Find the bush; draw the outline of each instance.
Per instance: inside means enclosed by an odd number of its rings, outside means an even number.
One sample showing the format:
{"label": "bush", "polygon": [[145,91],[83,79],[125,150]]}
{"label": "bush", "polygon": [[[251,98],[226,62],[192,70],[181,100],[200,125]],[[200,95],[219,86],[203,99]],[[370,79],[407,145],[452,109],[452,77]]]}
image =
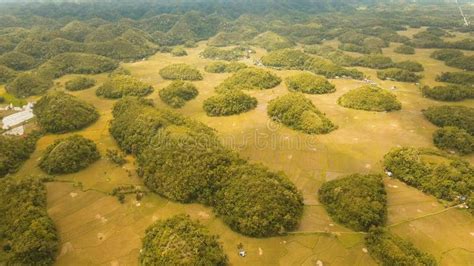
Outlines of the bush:
{"label": "bush", "polygon": [[433,141],[435,146],[441,149],[446,150],[450,150],[455,151],[461,154],[469,154],[474,152],[474,137],[465,130],[455,127],[445,127],[434,132],[433,137]]}
{"label": "bush", "polygon": [[62,92],[55,92],[44,96],[36,103],[33,110],[41,127],[47,131],[53,133],[63,133],[78,130],[86,127],[94,122],[98,119],[99,115],[94,106],[79,99],[71,95],[66,94]]}
{"label": "bush", "polygon": [[173,64],[159,70],[159,73],[163,79],[174,80],[189,80],[193,81],[198,80],[202,80],[203,78],[200,72],[195,68],[185,64]]}
{"label": "bush", "polygon": [[437,263],[434,257],[417,249],[413,244],[391,233],[387,229],[379,228],[372,228],[366,236],[365,240],[369,253],[376,261],[382,265],[402,265],[400,266],[418,265],[435,266]]}
{"label": "bush", "polygon": [[195,98],[199,93],[195,86],[191,83],[178,80],[171,83],[171,84],[159,91],[159,95],[162,101],[174,108],[180,108],[184,106],[186,102]]}
{"label": "bush", "polygon": [[77,77],[66,82],[65,85],[65,89],[69,91],[77,91],[87,89],[93,87],[96,83],[95,79],[90,78],[80,76],[82,77]]}
{"label": "bush", "polygon": [[203,50],[200,54],[201,57],[208,59],[218,60],[233,61],[241,59],[245,54],[246,49],[241,47],[238,47],[230,49],[222,49],[214,47],[207,47],[207,48]]}
{"label": "bush", "polygon": [[253,109],[257,106],[257,99],[246,94],[240,91],[229,91],[211,97],[207,99],[203,102],[203,108],[208,116],[226,116],[238,114],[249,111]]}
{"label": "bush", "polygon": [[458,58],[464,55],[463,52],[459,51],[460,50],[447,49],[443,49],[441,50],[437,50],[432,53],[430,57],[439,60],[444,61],[456,58]]}
{"label": "bush", "polygon": [[367,55],[356,58],[353,64],[356,66],[360,66],[370,68],[379,69],[383,69],[390,68],[394,66],[394,63],[390,57],[388,57],[380,55]]}
{"label": "bush", "polygon": [[15,173],[24,161],[25,161],[29,158],[31,153],[35,150],[37,141],[40,135],[39,133],[35,132],[30,134],[25,138],[16,137],[10,136],[0,135],[0,178],[1,178],[10,173]]}
{"label": "bush", "polygon": [[5,83],[7,83],[13,80],[17,75],[17,73],[13,70],[5,66],[1,65],[0,66],[0,84]]}
{"label": "bush", "polygon": [[281,49],[279,50],[273,51],[269,53],[261,58],[261,62],[266,66],[288,69],[302,69],[307,61],[312,57],[299,50],[289,49]]}
{"label": "bush", "polygon": [[230,77],[224,80],[216,89],[218,91],[243,90],[257,90],[270,89],[275,87],[281,83],[281,78],[268,71],[258,68],[253,67],[249,67],[238,71]]}
{"label": "bush", "polygon": [[109,77],[111,77],[117,75],[126,75],[131,76],[131,71],[122,67],[123,66],[119,66],[119,67],[110,72]]}
{"label": "bush", "polygon": [[80,171],[99,159],[100,155],[94,142],[79,135],[73,135],[73,136],[63,139],[56,140],[55,142],[47,147],[39,163],[39,167],[48,174],[63,174],[74,173]]}
{"label": "bush", "polygon": [[424,116],[432,123],[437,126],[441,127],[450,126],[454,126],[460,128],[465,129],[469,134],[474,135],[474,108],[467,107],[463,106],[433,106],[423,111]]}
{"label": "bush", "polygon": [[267,31],[255,37],[251,42],[253,44],[265,49],[269,51],[294,47],[296,45],[291,41],[287,39],[287,38],[270,31]]}
{"label": "bush", "polygon": [[139,260],[141,265],[211,265],[222,266],[228,264],[228,259],[224,252],[222,245],[219,241],[218,237],[214,235],[210,235],[207,229],[197,222],[193,222],[188,215],[178,215],[166,220],[156,222],[146,229]]}
{"label": "bush", "polygon": [[385,90],[375,86],[366,85],[359,88],[350,91],[341,96],[338,100],[338,104],[345,107],[354,109],[370,111],[379,111],[377,112],[400,110],[401,108],[401,103],[397,100],[395,95]]}
{"label": "bush", "polygon": [[183,47],[177,46],[179,47],[174,47],[171,51],[172,56],[179,57],[188,55],[186,51]]}
{"label": "bush", "polygon": [[106,152],[106,158],[116,164],[120,166],[124,165],[126,162],[125,156],[117,150],[111,149],[107,149]]}
{"label": "bush", "polygon": [[424,96],[430,98],[437,100],[444,101],[460,101],[466,99],[474,98],[474,87],[465,86],[459,85],[454,85],[450,85],[442,86],[436,86],[432,88],[428,86],[422,86],[421,90]]}
{"label": "bush", "polygon": [[[2,250],[2,263],[6,265],[53,265],[59,248],[59,237],[54,224],[47,212],[46,188],[42,182],[36,178],[29,177],[19,180],[8,178],[0,180],[0,209],[2,214],[0,217],[0,240],[4,250]],[[4,252],[6,247],[8,247],[8,252]]]}
{"label": "bush", "polygon": [[308,134],[325,134],[330,132],[337,128],[328,118],[314,106],[312,102],[301,94],[297,93],[290,93],[272,100],[269,103],[267,111],[270,118],[287,126],[293,129],[301,131]]}
{"label": "bush", "polygon": [[35,73],[20,73],[17,77],[6,85],[6,90],[10,93],[16,96],[16,97],[23,98],[34,95],[40,95],[47,91],[47,90],[53,86],[53,82],[50,78],[39,75]]}
{"label": "bush", "polygon": [[96,95],[101,96],[105,98],[114,99],[120,98],[126,96],[144,96],[148,95],[154,91],[153,87],[150,85],[140,81],[132,76],[126,75],[113,75],[96,90]]}
{"label": "bush", "polygon": [[419,189],[440,199],[457,202],[463,197],[469,197],[474,188],[474,184],[471,179],[474,175],[474,170],[469,163],[456,157],[451,157],[441,152],[411,148],[395,148],[384,156],[384,163],[385,169],[393,174],[393,177],[399,179],[409,185]]}
{"label": "bush", "polygon": [[411,72],[407,70],[396,68],[388,68],[390,69],[386,69],[377,71],[377,77],[382,80],[392,80],[402,82],[418,82],[421,78],[421,76],[415,73]]}
{"label": "bush", "polygon": [[210,73],[227,73],[236,72],[242,69],[247,68],[247,65],[243,63],[235,62],[226,63],[224,62],[213,62],[206,66],[205,67],[205,71],[206,71]]}
{"label": "bush", "polygon": [[394,49],[394,52],[400,54],[404,54],[408,55],[415,54],[415,49],[413,47],[406,45],[401,45]]}
{"label": "bush", "polygon": [[474,72],[444,72],[436,77],[436,81],[451,83],[460,84],[464,84],[469,86],[473,86],[471,85],[474,84]]}
{"label": "bush", "polygon": [[373,226],[383,226],[387,218],[387,203],[386,194],[382,177],[379,175],[368,175],[354,174],[335,180],[329,181],[324,183],[319,190],[319,200],[328,212],[332,219],[353,230],[358,231],[367,231]]}
{"label": "bush", "polygon": [[312,94],[321,94],[330,93],[336,91],[335,86],[328,82],[324,77],[318,76],[305,72],[288,77],[286,80],[286,84],[289,90],[292,91],[305,93]]}
{"label": "bush", "polygon": [[28,55],[18,52],[9,52],[0,56],[0,64],[2,64],[12,69],[17,71],[21,71],[28,70],[36,66],[36,60],[32,57]]}
{"label": "bush", "polygon": [[423,65],[419,63],[414,61],[406,60],[407,61],[397,62],[395,65],[396,68],[398,68],[413,72],[420,72],[424,71],[424,69]]}

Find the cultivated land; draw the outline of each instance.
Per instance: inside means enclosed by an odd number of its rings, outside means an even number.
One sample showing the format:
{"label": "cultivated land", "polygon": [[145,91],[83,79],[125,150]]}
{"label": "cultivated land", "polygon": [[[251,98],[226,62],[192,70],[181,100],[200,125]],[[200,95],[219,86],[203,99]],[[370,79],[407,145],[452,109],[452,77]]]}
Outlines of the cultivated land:
{"label": "cultivated land", "polygon": [[[424,98],[414,84],[378,80],[374,69],[358,68],[384,88],[397,87],[393,92],[402,103],[402,110],[388,113],[360,111],[341,107],[336,102],[341,95],[362,85],[361,81],[341,79],[330,80],[336,87],[336,93],[321,95],[305,95],[340,128],[328,134],[311,136],[290,129],[270,121],[266,109],[268,101],[288,92],[284,82],[274,89],[245,92],[258,99],[258,108],[239,115],[226,117],[208,117],[202,109],[202,101],[215,94],[214,88],[231,74],[216,74],[205,72],[204,67],[212,61],[198,57],[206,45],[204,41],[196,48],[187,49],[188,56],[178,57],[159,53],[144,61],[122,64],[134,76],[154,86],[155,90],[148,98],[153,99],[159,108],[170,108],[158,97],[158,91],[171,83],[161,78],[158,72],[162,68],[173,63],[184,63],[197,67],[203,74],[204,80],[194,82],[200,94],[177,111],[198,120],[215,129],[224,143],[252,162],[262,162],[271,169],[284,171],[303,193],[306,206],[299,228],[286,236],[261,239],[245,237],[232,231],[210,209],[199,204],[177,204],[149,192],[139,204],[133,196],[127,196],[125,204],[120,204],[116,198],[108,195],[116,186],[133,184],[144,187],[134,171],[134,158],[127,156],[128,163],[121,167],[110,162],[104,157],[81,172],[58,177],[62,182],[48,183],[48,211],[57,226],[62,243],[57,259],[57,265],[134,265],[138,263],[138,256],[144,231],[154,220],[167,218],[177,213],[186,213],[205,224],[212,234],[219,235],[231,265],[313,265],[318,261],[333,265],[371,265],[376,263],[364,250],[363,233],[354,232],[332,221],[317,199],[317,192],[322,182],[353,173],[382,173],[382,156],[395,146],[433,147],[432,134],[437,128],[423,117],[421,109],[444,103]],[[385,178],[388,197],[388,227],[396,234],[411,241],[418,248],[434,255],[441,265],[467,265],[474,261],[474,220],[468,212],[454,208],[447,209],[433,197],[393,179]],[[95,90],[107,79],[107,74],[92,75],[97,81],[97,85],[90,89],[70,93],[94,105],[101,115],[98,121],[78,133],[95,142],[103,156],[107,148],[118,148],[108,131],[108,123],[112,119],[111,110],[115,101],[96,97]],[[398,44],[393,44],[382,52],[396,61],[412,59],[422,63],[425,69],[421,83],[431,86],[441,84],[433,80],[437,74],[444,71],[457,71],[429,57],[433,49],[416,49],[416,55],[402,55],[392,52]],[[55,140],[69,135],[45,135],[38,141],[37,149],[16,175],[18,177],[42,173],[37,164],[44,150]],[[264,50],[257,49],[252,58],[242,61],[250,65],[264,54]],[[53,89],[63,90],[63,84],[76,75],[67,75],[55,81],[62,83]],[[283,79],[299,71],[272,71]],[[245,258],[239,257],[237,246],[241,242],[248,254]],[[474,99],[453,104],[474,107]],[[465,158],[474,164],[474,154]],[[402,34],[414,34],[412,29]],[[337,41],[329,44],[337,46]]]}

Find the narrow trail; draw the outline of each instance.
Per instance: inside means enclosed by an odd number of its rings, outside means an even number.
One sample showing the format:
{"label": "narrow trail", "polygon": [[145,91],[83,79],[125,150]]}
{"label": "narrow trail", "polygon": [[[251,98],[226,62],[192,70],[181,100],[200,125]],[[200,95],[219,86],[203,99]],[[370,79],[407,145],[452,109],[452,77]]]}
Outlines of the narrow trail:
{"label": "narrow trail", "polygon": [[460,13],[463,18],[465,26],[469,26],[470,24],[466,16],[465,16],[463,11],[460,5],[459,4],[458,0],[456,0],[456,3],[460,12]]}

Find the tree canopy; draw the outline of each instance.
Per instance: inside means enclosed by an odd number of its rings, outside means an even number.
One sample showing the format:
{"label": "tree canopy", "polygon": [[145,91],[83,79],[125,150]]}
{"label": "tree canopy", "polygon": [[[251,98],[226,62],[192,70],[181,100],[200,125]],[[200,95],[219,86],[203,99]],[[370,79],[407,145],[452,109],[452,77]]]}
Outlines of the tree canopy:
{"label": "tree canopy", "polygon": [[36,142],[40,135],[37,131],[26,136],[25,138],[21,137],[8,136],[0,135],[0,178],[10,173],[16,172],[23,162],[29,158],[31,153],[35,150],[36,146]]}
{"label": "tree canopy", "polygon": [[182,80],[175,80],[171,84],[164,88],[159,91],[159,95],[162,101],[174,108],[180,108],[184,106],[186,102],[191,100],[195,98],[199,93],[195,85],[190,82],[180,81]]}
{"label": "tree canopy", "polygon": [[247,68],[247,65],[243,63],[235,62],[225,63],[227,62],[214,62],[205,66],[205,70],[210,73],[227,73],[236,72],[242,69]]}
{"label": "tree canopy", "polygon": [[350,91],[341,96],[338,100],[338,104],[345,107],[355,109],[370,111],[376,111],[380,112],[385,111],[393,111],[401,109],[401,103],[397,99],[395,95],[388,91],[378,87],[369,85],[366,85],[359,88]]}
{"label": "tree canopy", "polygon": [[217,86],[216,90],[220,92],[235,90],[257,90],[270,89],[275,87],[281,83],[281,79],[273,73],[263,69],[253,67],[249,67],[240,70],[228,78],[224,80],[221,84]]}
{"label": "tree canopy", "polygon": [[420,75],[404,69],[396,68],[390,68],[386,69],[377,71],[377,77],[382,80],[391,80],[403,82],[418,82],[421,78],[422,76]]}
{"label": "tree canopy", "polygon": [[248,95],[241,91],[229,91],[227,92],[223,92],[204,100],[203,105],[204,110],[208,116],[226,116],[238,114],[249,111],[253,109],[257,106],[257,99],[254,97]]}
{"label": "tree canopy", "polygon": [[470,134],[473,135],[474,133],[474,108],[463,106],[452,106],[447,105],[443,106],[433,106],[423,111],[424,116],[432,123],[437,126],[442,127],[449,126],[453,126],[464,129]]}
{"label": "tree canopy", "polygon": [[189,80],[191,81],[202,80],[203,78],[202,74],[195,68],[186,64],[172,64],[161,69],[159,72],[162,78],[170,80]]}
{"label": "tree canopy", "polygon": [[435,146],[441,149],[450,151],[449,150],[457,152],[461,154],[470,154],[474,152],[474,136],[470,134],[465,130],[460,128],[455,127],[451,127],[447,126],[449,127],[444,127],[435,131],[433,135],[433,141]]}
{"label": "tree canopy", "polygon": [[50,78],[40,75],[36,73],[30,73],[26,72],[18,74],[16,78],[9,82],[5,87],[8,92],[16,96],[16,97],[23,98],[34,95],[40,95],[44,93],[53,86],[53,82]]}
{"label": "tree canopy", "polygon": [[334,85],[330,83],[324,77],[318,76],[307,72],[303,72],[298,74],[291,76],[286,79],[286,85],[290,91],[299,92],[310,94],[322,94],[334,92],[336,89]]}
{"label": "tree canopy", "polygon": [[143,82],[132,76],[128,75],[113,75],[96,90],[96,95],[101,96],[105,98],[114,99],[120,98],[126,96],[144,96],[148,95],[154,91],[153,87],[147,83]]}
{"label": "tree canopy", "polygon": [[92,87],[96,84],[96,80],[88,77],[80,76],[66,82],[65,85],[65,89],[69,91],[77,91],[87,89]]}
{"label": "tree canopy", "polygon": [[448,84],[449,85],[432,87],[426,86],[422,86],[421,90],[424,96],[433,99],[441,101],[460,101],[466,99],[474,98],[474,87],[466,85],[462,85]]}

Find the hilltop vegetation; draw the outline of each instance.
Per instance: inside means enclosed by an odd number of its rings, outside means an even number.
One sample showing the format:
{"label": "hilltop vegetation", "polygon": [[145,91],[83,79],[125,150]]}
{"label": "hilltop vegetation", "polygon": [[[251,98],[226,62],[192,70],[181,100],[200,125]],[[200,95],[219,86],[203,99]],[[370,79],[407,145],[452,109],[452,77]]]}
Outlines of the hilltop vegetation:
{"label": "hilltop vegetation", "polygon": [[77,172],[83,169],[100,158],[100,155],[94,142],[79,135],[73,135],[73,136],[63,139],[56,140],[55,142],[47,147],[39,163],[39,167],[48,174],[64,174]]}
{"label": "hilltop vegetation", "polygon": [[178,215],[171,218],[156,222],[146,229],[139,260],[141,265],[215,265],[222,266],[228,264],[228,260],[223,250],[222,244],[219,241],[218,236],[210,235],[209,231],[203,226],[197,222],[192,221],[189,216],[183,215]]}
{"label": "hilltop vegetation", "polygon": [[26,73],[21,73],[17,75],[17,77],[7,84],[5,88],[10,93],[16,96],[16,97],[23,98],[34,95],[40,95],[44,93],[53,86],[53,81],[49,78],[39,75],[35,73],[31,73],[25,72]]}
{"label": "hilltop vegetation", "polygon": [[464,53],[458,50],[446,49],[441,49],[443,50],[438,50],[433,52],[431,55],[432,58],[440,60],[445,62],[446,65],[453,67],[459,68],[464,70],[473,71],[474,69],[474,56],[468,56],[464,55]]}
{"label": "hilltop vegetation", "polygon": [[395,52],[399,54],[403,54],[410,55],[415,54],[415,49],[413,47],[406,45],[401,45],[394,49],[394,53]]}
{"label": "hilltop vegetation", "polygon": [[235,61],[240,59],[244,57],[246,49],[248,48],[242,47],[237,47],[230,49],[223,49],[215,47],[208,47],[199,54],[204,58],[216,60]]}
{"label": "hilltop vegetation", "polygon": [[291,69],[301,69],[311,57],[303,52],[299,50],[289,49],[281,49],[279,50],[273,51],[265,55],[261,58],[261,62],[266,66],[278,68]]}
{"label": "hilltop vegetation", "polygon": [[257,90],[270,89],[275,87],[281,83],[281,78],[270,72],[266,70],[258,68],[252,67],[248,67],[240,70],[228,78],[223,81],[216,89],[217,91],[222,92],[236,90]]}
{"label": "hilltop vegetation", "polygon": [[332,218],[336,221],[356,231],[367,231],[374,226],[383,226],[387,218],[387,204],[386,193],[381,175],[368,175],[354,174],[338,179],[330,181],[324,183],[319,190],[319,200],[324,206]]}
{"label": "hilltop vegetation", "polygon": [[419,75],[404,69],[394,68],[388,68],[390,69],[386,69],[378,71],[377,72],[377,77],[382,80],[391,80],[403,82],[417,82],[421,79],[421,75]]}
{"label": "hilltop vegetation", "polygon": [[336,89],[334,85],[328,82],[325,78],[305,72],[288,77],[286,80],[286,85],[290,91],[299,92],[310,94],[322,94],[334,92]]}
{"label": "hilltop vegetation", "polygon": [[96,80],[88,77],[81,76],[70,80],[65,83],[65,89],[69,91],[75,91],[84,90],[92,87],[96,84]]}
{"label": "hilltop vegetation", "polygon": [[262,33],[255,37],[251,42],[253,44],[260,47],[265,49],[268,51],[272,51],[280,49],[289,48],[290,48],[296,45],[293,42],[282,36],[270,31],[269,31]]}
{"label": "hilltop vegetation", "polygon": [[21,71],[28,70],[34,68],[36,64],[36,59],[28,55],[22,53],[11,51],[13,52],[8,52],[1,55],[0,58],[0,64],[4,65],[12,69],[17,71]]}
{"label": "hilltop vegetation", "polygon": [[171,82],[171,84],[159,91],[159,95],[162,101],[174,108],[180,108],[184,106],[186,102],[195,98],[199,93],[196,87],[192,83],[179,80]]}
{"label": "hilltop vegetation", "polygon": [[202,80],[203,78],[202,74],[195,68],[185,64],[173,64],[168,66],[167,66],[159,71],[160,76],[165,79],[172,80],[189,80],[191,81]]}
{"label": "hilltop vegetation", "polygon": [[308,134],[325,134],[331,132],[337,128],[323,113],[316,108],[312,102],[301,94],[297,93],[291,93],[284,95],[270,101],[267,110],[268,116],[272,119],[285,125],[293,129],[301,131]]}
{"label": "hilltop vegetation", "polygon": [[17,72],[5,66],[1,65],[0,66],[0,84],[7,83],[14,79],[16,77],[17,73]]}
{"label": "hilltop vegetation", "polygon": [[224,62],[214,62],[210,64],[205,66],[205,70],[210,73],[227,73],[236,72],[242,69],[247,68],[247,65],[243,63],[235,62],[226,63]]}
{"label": "hilltop vegetation", "polygon": [[143,82],[139,80],[134,77],[127,75],[113,75],[96,90],[96,95],[102,97],[111,99],[115,99],[120,98],[126,96],[144,96],[148,95],[154,91],[152,86]]}
{"label": "hilltop vegetation", "polygon": [[436,78],[437,81],[452,83],[457,84],[471,85],[474,84],[474,72],[444,72],[439,75]]}
{"label": "hilltop vegetation", "polygon": [[24,138],[17,137],[0,135],[0,178],[1,178],[10,173],[15,173],[24,161],[28,159],[31,153],[35,150],[36,146],[36,142],[40,135],[37,131],[33,133]]}
{"label": "hilltop vegetation", "polygon": [[375,86],[367,85],[350,91],[341,96],[338,100],[338,104],[345,107],[355,109],[370,111],[376,111],[380,112],[385,111],[393,111],[401,109],[401,103],[397,99],[395,95],[385,90]]}
{"label": "hilltop vegetation", "polygon": [[467,107],[463,106],[433,106],[423,111],[424,116],[432,123],[437,126],[441,127],[450,126],[454,126],[466,130],[469,134],[474,135],[474,108]]}
{"label": "hilltop vegetation", "polygon": [[249,111],[253,109],[257,106],[257,99],[246,94],[241,91],[229,91],[222,93],[218,94],[207,99],[203,103],[203,108],[208,116],[226,116],[238,114],[243,113]]}
{"label": "hilltop vegetation", "polygon": [[99,115],[94,106],[79,99],[74,96],[60,92],[55,92],[44,96],[35,104],[34,113],[40,126],[45,130],[51,133],[63,133],[78,130],[88,126],[98,119]]}
{"label": "hilltop vegetation", "polygon": [[451,127],[447,126],[449,127],[444,127],[434,132],[433,137],[433,141],[435,146],[439,148],[444,150],[453,151],[457,152],[461,154],[470,154],[474,152],[474,136],[470,134],[465,130],[460,128],[455,127]]}
{"label": "hilltop vegetation", "polygon": [[460,85],[448,84],[450,85],[430,87],[428,86],[422,86],[421,90],[424,96],[433,99],[441,101],[460,101],[466,99],[474,98],[474,87],[466,85]]}

